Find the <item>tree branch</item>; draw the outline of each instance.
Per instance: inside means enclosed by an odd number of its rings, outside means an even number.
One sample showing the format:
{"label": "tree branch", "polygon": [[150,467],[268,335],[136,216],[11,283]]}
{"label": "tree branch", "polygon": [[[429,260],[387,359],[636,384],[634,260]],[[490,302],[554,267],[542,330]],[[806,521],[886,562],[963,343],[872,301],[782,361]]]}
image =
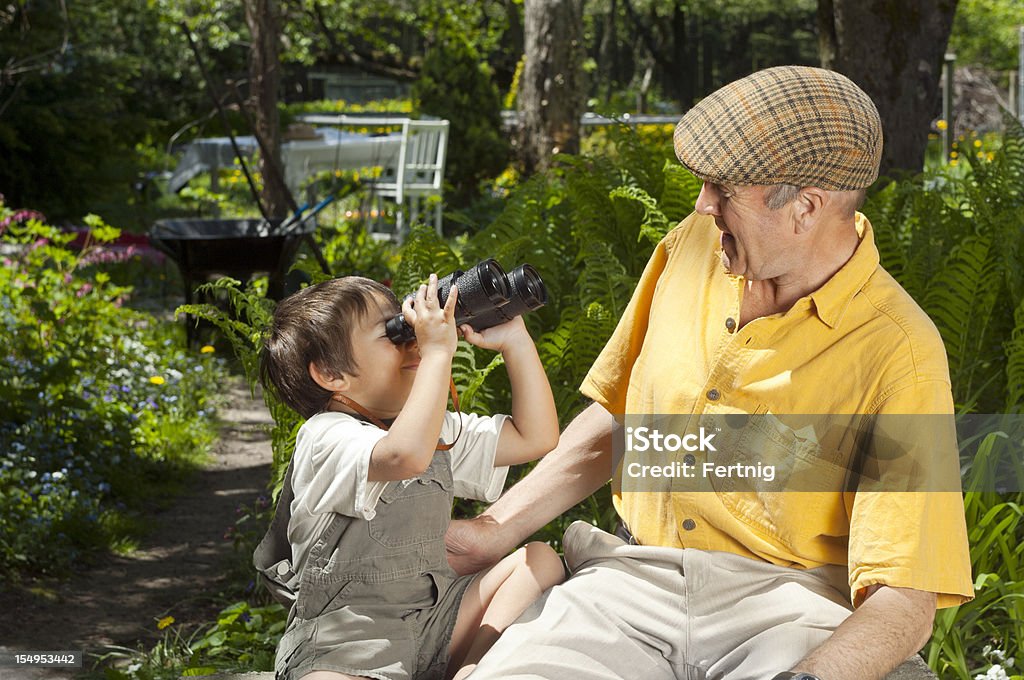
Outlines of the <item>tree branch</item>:
{"label": "tree branch", "polygon": [[319,4],[314,3],[310,11],[310,15],[318,26],[332,53],[328,56],[341,65],[352,65],[374,74],[397,78],[401,80],[416,80],[420,74],[418,70],[413,69],[407,65],[393,62],[388,63],[377,60],[374,56],[342,44],[335,39],[335,31],[330,28]]}

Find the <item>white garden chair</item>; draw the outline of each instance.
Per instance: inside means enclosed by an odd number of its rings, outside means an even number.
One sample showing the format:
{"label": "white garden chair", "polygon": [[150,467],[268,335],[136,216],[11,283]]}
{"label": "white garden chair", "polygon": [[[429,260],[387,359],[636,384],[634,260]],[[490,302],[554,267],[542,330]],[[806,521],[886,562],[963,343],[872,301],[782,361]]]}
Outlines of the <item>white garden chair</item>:
{"label": "white garden chair", "polygon": [[[401,240],[408,231],[409,225],[418,221],[423,212],[440,236],[442,223],[442,188],[448,139],[449,121],[408,120],[403,123],[401,144],[393,176],[386,176],[373,182],[371,189],[380,216],[384,200],[397,204],[394,238]],[[432,211],[421,210],[432,197],[436,197]],[[374,236],[388,238],[392,236],[378,231]],[[380,227],[379,216],[375,227]]]}

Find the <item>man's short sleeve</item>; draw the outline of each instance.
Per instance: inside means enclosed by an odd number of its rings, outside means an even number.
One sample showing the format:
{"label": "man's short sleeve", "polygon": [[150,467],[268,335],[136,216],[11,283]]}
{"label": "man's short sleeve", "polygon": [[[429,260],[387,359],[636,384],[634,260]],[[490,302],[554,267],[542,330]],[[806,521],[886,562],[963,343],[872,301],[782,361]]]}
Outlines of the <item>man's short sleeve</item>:
{"label": "man's short sleeve", "polygon": [[[937,593],[939,608],[958,605],[974,597],[963,497],[959,489],[959,462],[949,384],[943,381],[927,380],[902,389],[886,400],[878,416],[882,432],[872,435],[885,441],[873,444],[888,460],[875,465],[883,472],[875,479],[868,473],[849,501],[850,523],[849,561],[851,594],[855,606],[863,601],[865,587],[878,584]],[[911,446],[900,445],[899,440],[923,443],[915,452]],[[886,469],[895,471],[890,482]]]}
{"label": "man's short sleeve", "polygon": [[451,441],[459,429],[458,418],[462,419],[462,433],[451,452],[455,496],[489,502],[497,500],[503,489],[508,470],[507,466],[495,467],[496,448],[503,425],[507,419],[506,415],[481,416],[475,414],[447,413],[442,431],[442,440]]}

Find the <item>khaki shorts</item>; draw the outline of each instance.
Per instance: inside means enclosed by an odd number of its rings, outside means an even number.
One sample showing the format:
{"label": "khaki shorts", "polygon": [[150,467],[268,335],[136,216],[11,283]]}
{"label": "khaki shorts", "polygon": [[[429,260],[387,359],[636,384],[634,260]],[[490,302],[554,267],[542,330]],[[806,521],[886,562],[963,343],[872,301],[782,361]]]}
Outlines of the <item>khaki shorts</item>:
{"label": "khaki shorts", "polygon": [[417,577],[379,584],[350,581],[341,594],[347,605],[308,620],[296,620],[279,642],[275,667],[277,680],[298,680],[314,670],[326,670],[381,680],[443,680],[447,665],[450,641],[462,598],[473,576],[456,577],[449,574],[431,572]]}
{"label": "khaki shorts", "polygon": [[639,678],[646,680],[763,680],[790,668],[824,640],[852,612],[847,596],[846,569],[832,566],[809,570],[789,569],[722,552],[631,545],[584,522],[576,522],[566,531],[564,546],[572,577],[562,585],[554,587],[510,626],[478,666],[471,680],[502,680],[542,678],[584,680]]}

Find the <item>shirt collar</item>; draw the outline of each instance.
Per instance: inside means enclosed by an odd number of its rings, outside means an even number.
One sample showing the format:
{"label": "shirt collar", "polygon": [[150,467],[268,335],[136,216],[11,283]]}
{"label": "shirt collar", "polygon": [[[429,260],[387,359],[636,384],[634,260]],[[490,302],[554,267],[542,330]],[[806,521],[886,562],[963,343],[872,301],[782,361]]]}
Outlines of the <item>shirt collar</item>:
{"label": "shirt collar", "polygon": [[879,254],[874,242],[871,224],[865,216],[858,212],[855,219],[855,226],[860,238],[860,242],[853,255],[833,277],[817,290],[810,294],[818,317],[832,329],[840,324],[845,313],[853,299],[861,290],[878,267],[880,261]]}

